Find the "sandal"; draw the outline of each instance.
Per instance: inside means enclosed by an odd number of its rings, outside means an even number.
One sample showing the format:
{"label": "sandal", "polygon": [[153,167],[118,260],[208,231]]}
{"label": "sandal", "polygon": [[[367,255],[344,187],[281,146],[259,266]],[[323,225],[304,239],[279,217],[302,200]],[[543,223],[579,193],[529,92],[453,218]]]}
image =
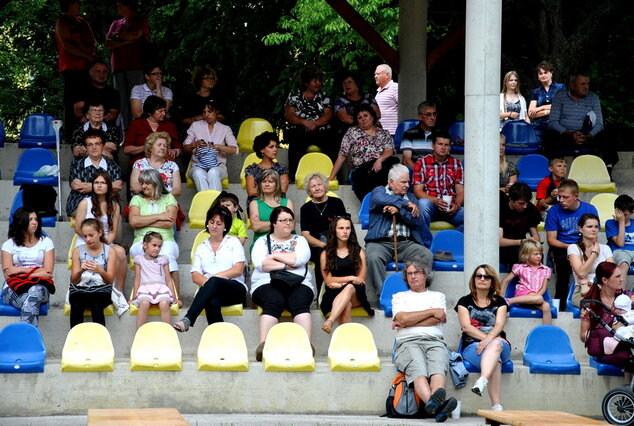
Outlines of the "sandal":
{"label": "sandal", "polygon": [[265,343],[266,342],[261,342],[257,347],[255,351],[256,361],[262,362],[263,353],[263,350]]}
{"label": "sandal", "polygon": [[328,321],[326,321],[321,327],[321,328],[325,333],[330,334],[332,333],[332,326],[328,324]]}
{"label": "sandal", "polygon": [[173,328],[179,332],[186,332],[189,330],[190,326],[184,319],[182,320],[177,322],[173,324],[172,323]]}

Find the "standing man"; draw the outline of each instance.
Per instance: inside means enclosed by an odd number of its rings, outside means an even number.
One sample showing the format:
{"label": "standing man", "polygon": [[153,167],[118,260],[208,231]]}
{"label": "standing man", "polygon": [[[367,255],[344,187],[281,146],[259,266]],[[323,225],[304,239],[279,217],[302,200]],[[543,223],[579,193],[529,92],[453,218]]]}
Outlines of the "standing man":
{"label": "standing man", "polygon": [[412,170],[416,161],[424,155],[432,152],[432,133],[436,125],[437,117],[437,109],[436,104],[430,101],[423,101],[418,106],[418,113],[419,123],[416,127],[409,129],[404,133],[400,148],[402,152],[402,163]]}
{"label": "standing man", "polygon": [[418,204],[423,220],[423,237],[425,246],[430,247],[432,239],[430,225],[433,220],[444,220],[456,226],[458,231],[463,232],[464,222],[464,211],[462,207],[464,200],[464,192],[463,169],[461,162],[450,155],[450,135],[444,131],[439,131],[433,134],[432,152],[417,160],[414,167],[414,194],[418,199]]}
{"label": "standing man", "polygon": [[555,299],[559,299],[560,303],[559,310],[564,312],[568,294],[570,278],[572,269],[568,260],[567,251],[568,246],[579,241],[578,221],[582,215],[589,213],[599,216],[596,208],[592,205],[578,200],[579,190],[577,183],[571,179],[565,179],[560,184],[558,190],[559,204],[549,208],[544,227],[547,234],[547,240],[554,261],[556,276],[556,288]]}
{"label": "standing man", "polygon": [[[378,186],[371,192],[370,205],[369,231],[366,236],[366,251],[370,288],[374,288],[375,295],[368,291],[368,298],[373,302],[379,297],[386,274],[386,264],[394,260],[395,244],[396,240],[399,262],[403,262],[413,259],[419,259],[430,266],[432,262],[432,253],[424,247],[421,233],[422,221],[415,199],[408,191],[409,185],[409,170],[401,164],[396,164],[389,170],[387,186]],[[394,217],[396,222],[396,227],[392,226]]]}
{"label": "standing man", "polygon": [[380,111],[381,118],[380,122],[383,128],[389,131],[392,136],[395,134],[398,123],[398,84],[392,80],[392,68],[386,64],[381,64],[375,69],[374,78],[378,88],[376,98]]}
{"label": "standing man", "polygon": [[108,68],[104,61],[96,60],[91,65],[88,71],[90,81],[81,93],[79,93],[74,104],[74,113],[75,117],[79,122],[84,123],[87,121],[84,108],[87,101],[95,101],[101,104],[104,109],[103,121],[109,126],[114,126],[119,115],[120,107],[120,100],[118,91],[112,87],[107,85],[108,73]]}

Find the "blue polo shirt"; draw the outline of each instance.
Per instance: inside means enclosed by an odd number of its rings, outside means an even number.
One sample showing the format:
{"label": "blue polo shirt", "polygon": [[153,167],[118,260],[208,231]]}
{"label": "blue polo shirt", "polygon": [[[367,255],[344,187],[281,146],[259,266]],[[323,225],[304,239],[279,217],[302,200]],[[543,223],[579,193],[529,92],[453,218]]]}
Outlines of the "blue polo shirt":
{"label": "blue polo shirt", "polygon": [[545,223],[545,231],[557,231],[557,240],[566,244],[571,244],[579,241],[578,221],[582,215],[590,213],[599,216],[596,208],[591,204],[580,201],[579,207],[575,210],[564,210],[559,203],[549,209]]}

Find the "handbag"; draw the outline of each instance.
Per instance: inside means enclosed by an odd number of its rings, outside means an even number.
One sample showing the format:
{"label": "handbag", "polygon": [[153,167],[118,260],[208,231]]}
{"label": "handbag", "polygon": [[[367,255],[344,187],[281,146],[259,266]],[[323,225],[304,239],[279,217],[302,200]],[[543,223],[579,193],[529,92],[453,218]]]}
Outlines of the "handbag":
{"label": "handbag", "polygon": [[40,277],[32,277],[33,272],[41,267],[34,267],[29,272],[25,273],[16,274],[8,277],[6,281],[8,286],[18,295],[22,295],[35,285],[42,285],[48,290],[50,294],[55,294],[56,289],[52,280]]}
{"label": "handbag", "polygon": [[[308,268],[306,266],[304,275],[302,276],[286,270],[278,270],[270,272],[271,285],[280,289],[291,289],[298,285],[300,285],[306,277]],[[268,253],[272,255],[271,247],[270,234],[267,234],[266,237],[267,241]]]}
{"label": "handbag", "polygon": [[580,306],[580,302],[590,289],[590,288],[593,283],[589,281],[582,281],[577,283],[576,281],[572,296],[572,302],[574,306]]}

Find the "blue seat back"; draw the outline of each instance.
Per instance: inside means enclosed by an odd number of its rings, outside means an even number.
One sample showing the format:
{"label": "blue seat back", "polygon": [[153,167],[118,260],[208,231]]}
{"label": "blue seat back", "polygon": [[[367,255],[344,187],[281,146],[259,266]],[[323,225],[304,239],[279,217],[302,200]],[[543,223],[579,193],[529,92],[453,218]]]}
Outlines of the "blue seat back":
{"label": "blue seat back", "polygon": [[0,147],[4,147],[6,137],[6,133],[4,128],[2,120],[0,120]]}
{"label": "blue seat back", "polygon": [[433,269],[437,271],[464,271],[464,236],[461,232],[454,230],[441,230],[433,238],[430,250],[434,255],[438,250],[449,251],[452,253],[453,261],[433,261]]}
{"label": "blue seat back", "polygon": [[[542,318],[543,316],[542,312],[536,307],[527,307],[523,305],[511,304],[509,310],[509,317],[532,318]],[[517,276],[508,282],[505,292],[504,297],[508,299],[514,297],[516,286],[519,280]],[[543,296],[544,301],[548,302],[551,306],[551,314],[552,318],[558,318],[558,311],[553,305],[552,299],[547,289]]]}
{"label": "blue seat back", "polygon": [[580,308],[573,305],[572,298],[576,284],[574,280],[570,283],[567,299],[566,302],[566,311],[574,313],[573,314],[573,318],[580,318],[580,314],[581,310]]}
{"label": "blue seat back", "polygon": [[19,208],[23,206],[23,191],[21,188],[16,194],[12,203],[9,219],[9,224],[12,224],[14,212]]}
{"label": "blue seat back", "polygon": [[53,153],[47,149],[41,148],[29,148],[22,152],[18,160],[15,171],[14,180],[14,185],[19,185],[32,183],[46,185],[57,185],[57,176],[52,176],[34,177],[34,173],[40,169],[43,165],[57,165],[56,159]]}
{"label": "blue seat back", "polygon": [[465,134],[465,125],[464,121],[456,121],[451,125],[449,129],[449,133],[451,138],[451,154],[464,154]]}
{"label": "blue seat back", "polygon": [[550,174],[548,160],[547,158],[539,154],[529,154],[520,158],[516,165],[519,173],[518,181],[527,183],[533,192],[536,190],[539,183],[544,178]]}
{"label": "blue seat back", "polygon": [[47,114],[32,114],[27,117],[22,126],[18,146],[21,148],[40,147],[51,148],[56,148],[56,136],[52,124],[54,118]]}
{"label": "blue seat back", "polygon": [[411,119],[409,120],[405,120],[399,123],[394,136],[394,142],[395,148],[397,153],[400,153],[400,147],[405,131],[417,126],[419,122],[418,120]]}
{"label": "blue seat back", "polygon": [[392,296],[396,293],[409,290],[406,283],[403,280],[401,271],[387,276],[383,284],[379,300],[379,306],[384,312],[386,317],[392,317]]}
{"label": "blue seat back", "polygon": [[527,123],[522,120],[517,120],[513,121],[510,121],[505,124],[502,131],[506,139],[506,154],[527,154],[540,152],[541,148],[540,143],[531,124]]}
{"label": "blue seat back", "polygon": [[574,358],[574,352],[569,338],[565,331],[559,327],[552,325],[541,325],[532,329],[528,335],[525,343],[524,352],[525,355],[536,354],[563,355],[570,355]]}
{"label": "blue seat back", "polygon": [[9,373],[43,372],[46,355],[46,349],[40,332],[37,328],[30,324],[21,322],[7,325],[0,332],[0,373]]}
{"label": "blue seat back", "polygon": [[363,199],[360,207],[358,217],[361,224],[361,229],[367,230],[369,227],[369,218],[370,214],[369,209],[371,195],[371,191],[370,193],[366,194]]}

